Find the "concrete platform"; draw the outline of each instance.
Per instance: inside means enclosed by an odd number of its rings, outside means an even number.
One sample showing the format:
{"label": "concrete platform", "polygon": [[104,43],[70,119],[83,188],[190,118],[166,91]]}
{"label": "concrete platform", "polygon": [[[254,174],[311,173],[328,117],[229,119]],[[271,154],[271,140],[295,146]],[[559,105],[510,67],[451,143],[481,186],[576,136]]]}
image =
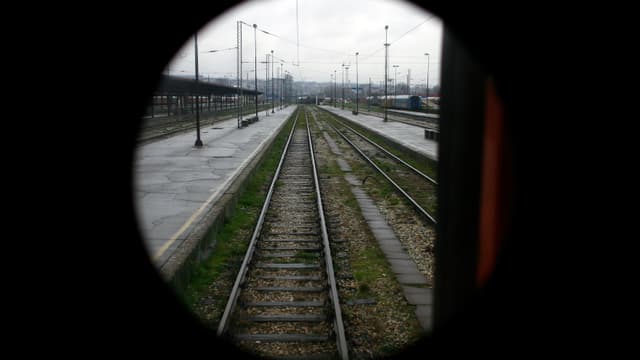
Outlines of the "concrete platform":
{"label": "concrete platform", "polygon": [[425,139],[424,134],[424,129],[414,126],[399,122],[390,121],[385,123],[381,118],[374,116],[361,114],[357,115],[353,115],[351,110],[344,110],[321,104],[321,108],[348,119],[380,135],[388,138],[431,159],[438,161],[438,144],[435,140]]}
{"label": "concrete platform", "polygon": [[155,264],[160,268],[174,252],[203,220],[251,161],[265,149],[283,126],[286,120],[296,109],[295,104],[268,116],[263,113],[259,113],[259,121],[239,129],[235,118],[202,127],[201,132],[202,148],[195,148],[195,131],[139,146],[137,150],[134,168],[135,176],[134,183],[137,219],[149,253]]}
{"label": "concrete platform", "polygon": [[428,118],[435,119],[439,119],[439,115],[437,114],[425,113],[421,112],[404,110],[396,109],[387,109],[388,113],[395,113],[413,116],[416,117]]}

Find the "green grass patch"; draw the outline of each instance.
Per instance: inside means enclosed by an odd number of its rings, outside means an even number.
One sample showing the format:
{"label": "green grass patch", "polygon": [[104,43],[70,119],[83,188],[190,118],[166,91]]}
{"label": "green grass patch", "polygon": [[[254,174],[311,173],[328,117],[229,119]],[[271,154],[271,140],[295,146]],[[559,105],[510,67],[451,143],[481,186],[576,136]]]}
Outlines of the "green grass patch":
{"label": "green grass patch", "polygon": [[364,251],[353,255],[351,261],[351,265],[354,277],[358,284],[358,291],[355,297],[359,298],[374,297],[370,290],[376,280],[385,276],[393,276],[384,255],[378,247],[367,247]]}

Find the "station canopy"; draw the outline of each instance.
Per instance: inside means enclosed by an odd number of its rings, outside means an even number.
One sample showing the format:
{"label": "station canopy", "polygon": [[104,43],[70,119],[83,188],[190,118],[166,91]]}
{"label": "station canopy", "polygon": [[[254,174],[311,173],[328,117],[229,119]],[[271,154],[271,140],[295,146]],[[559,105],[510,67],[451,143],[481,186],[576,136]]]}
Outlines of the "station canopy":
{"label": "station canopy", "polygon": [[[195,79],[191,79],[180,77],[165,75],[163,74],[158,82],[158,86],[155,91],[155,94],[160,96],[165,95],[175,96],[186,95],[193,95],[198,94],[202,96],[215,95],[233,95],[241,93],[238,88],[234,86],[229,86],[220,84],[198,81],[197,85]],[[256,91],[247,89],[242,89],[242,96],[256,96]],[[257,94],[262,94],[262,92],[257,92]]]}

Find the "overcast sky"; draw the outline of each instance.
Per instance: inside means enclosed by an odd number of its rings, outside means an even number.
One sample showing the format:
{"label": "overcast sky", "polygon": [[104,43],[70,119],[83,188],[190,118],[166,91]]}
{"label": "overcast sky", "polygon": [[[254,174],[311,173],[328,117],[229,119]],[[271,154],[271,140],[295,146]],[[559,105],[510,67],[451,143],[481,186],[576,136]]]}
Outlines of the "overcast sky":
{"label": "overcast sky", "polygon": [[[440,19],[413,4],[399,0],[298,0],[299,67],[296,43],[296,0],[255,0],[246,2],[215,18],[198,32],[199,68],[200,76],[236,78],[236,49],[207,54],[208,50],[236,47],[236,21],[240,20],[249,24],[257,24],[257,60],[264,63],[266,54],[273,50],[276,57],[285,61],[283,68],[293,75],[295,80],[330,82],[330,75],[336,70],[338,82],[341,82],[341,64],[350,64],[349,79],[352,83],[356,81],[356,60],[355,53],[359,51],[358,62],[359,83],[367,83],[370,76],[373,83],[384,81],[384,59],[385,25],[389,25],[388,33],[389,47],[389,77],[393,78],[397,70],[391,65],[398,65],[397,72],[398,83],[406,82],[407,69],[411,69],[411,85],[425,85],[428,59],[424,54],[429,52],[429,86],[439,84],[442,26]],[[179,52],[169,66],[170,74],[194,74],[194,46],[192,38]],[[248,70],[254,70],[254,29],[249,26],[243,26],[243,61],[249,62],[243,64],[243,79]],[[266,67],[258,62],[258,78],[264,79]],[[260,31],[261,29],[274,35],[269,35]],[[249,78],[254,76],[252,71]]]}

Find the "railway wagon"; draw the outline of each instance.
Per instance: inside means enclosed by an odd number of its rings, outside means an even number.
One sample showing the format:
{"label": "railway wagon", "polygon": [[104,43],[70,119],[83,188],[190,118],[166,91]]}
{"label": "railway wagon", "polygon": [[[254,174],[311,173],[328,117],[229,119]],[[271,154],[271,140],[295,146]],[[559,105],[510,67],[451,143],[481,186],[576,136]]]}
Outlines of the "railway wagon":
{"label": "railway wagon", "polygon": [[387,96],[386,102],[384,96],[375,98],[372,99],[372,103],[378,105],[386,105],[386,107],[391,108],[406,110],[419,111],[421,108],[421,100],[419,96],[413,95],[400,95],[394,96]]}

